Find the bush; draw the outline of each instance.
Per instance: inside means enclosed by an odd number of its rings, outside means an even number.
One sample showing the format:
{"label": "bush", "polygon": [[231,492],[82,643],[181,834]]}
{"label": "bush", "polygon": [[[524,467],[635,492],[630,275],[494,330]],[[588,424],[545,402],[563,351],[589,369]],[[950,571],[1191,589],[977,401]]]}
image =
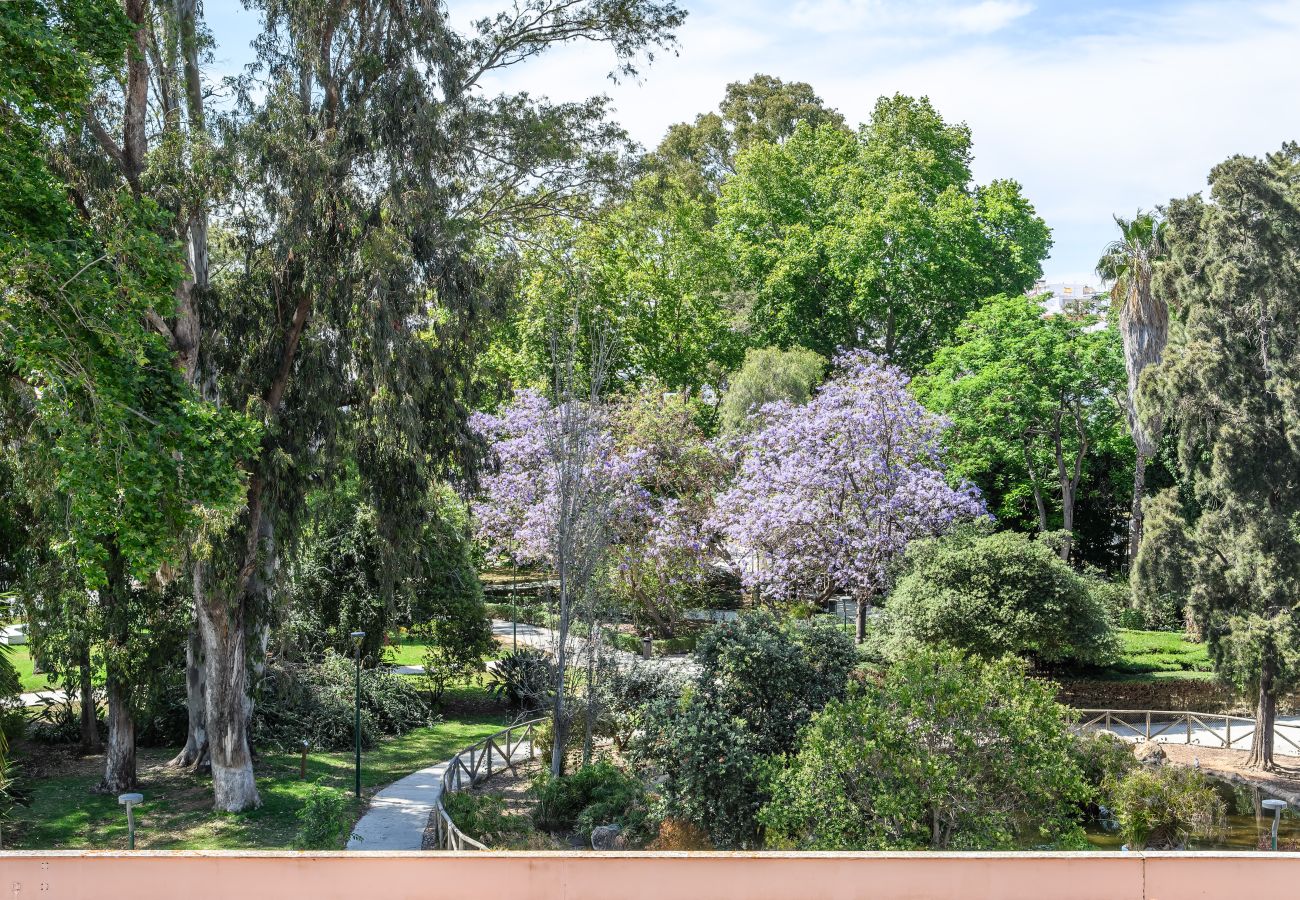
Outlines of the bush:
{"label": "bush", "polygon": [[531,647],[520,647],[501,656],[492,667],[488,689],[492,695],[505,700],[514,708],[522,712],[536,711],[546,707],[554,693],[556,674],[556,667],[547,652]]}
{"label": "bush", "polygon": [[303,806],[296,814],[300,824],[294,840],[295,848],[303,850],[319,849],[324,850],[341,849],[351,822],[351,817],[347,795],[341,791],[318,782],[312,786]]}
{"label": "bush", "polygon": [[783,400],[795,404],[805,404],[826,371],[826,359],[814,352],[797,346],[789,350],[769,348],[747,350],[743,366],[732,375],[720,407],[721,429],[726,434],[743,433],[753,428],[754,417],[765,404]]}
{"label": "bush", "polygon": [[829,704],[803,735],[796,757],[771,780],[771,800],[761,812],[770,843],[814,850],[1015,849],[1025,840],[1069,847],[1083,844],[1080,809],[1091,793],[1075,758],[1065,710],[1052,700],[1051,687],[1026,676],[1023,662],[1010,656],[987,663],[949,650],[921,652],[892,666],[880,684],[869,684],[847,699]]}
{"label": "bush", "polygon": [[484,606],[479,598],[448,593],[424,599],[425,612],[431,612],[432,618],[412,626],[410,634],[415,640],[428,646],[421,659],[433,702],[439,702],[450,683],[480,674],[484,659],[496,646]]}
{"label": "bush", "polygon": [[1075,758],[1087,782],[1092,786],[1098,797],[1102,796],[1138,764],[1133,752],[1133,746],[1115,735],[1103,732],[1093,732],[1078,736],[1074,748]]}
{"label": "bush", "polygon": [[598,681],[599,718],[596,723],[596,732],[599,736],[610,738],[620,753],[627,749],[635,733],[643,727],[646,709],[657,701],[675,699],[681,692],[680,682],[657,666],[635,665],[613,669]]}
{"label": "bush", "polygon": [[[329,650],[321,662],[313,664],[272,664],[266,668],[253,713],[253,735],[255,747],[297,751],[304,739],[318,749],[343,750],[354,746],[354,662]],[[380,735],[395,736],[432,723],[432,713],[422,693],[407,680],[381,669],[362,669],[360,691],[362,746],[372,746]]]}
{"label": "bush", "polygon": [[975,528],[964,528],[944,538],[914,543],[907,552],[903,574],[886,603],[884,623],[879,638],[886,659],[899,659],[924,646],[949,646],[989,659],[1012,652],[1043,668],[1069,664],[1103,665],[1117,658],[1118,642],[1105,599],[1043,542],[1012,532],[985,533]]}
{"label": "bush", "polygon": [[1121,834],[1133,849],[1182,849],[1195,837],[1211,837],[1222,831],[1225,823],[1226,806],[1206,776],[1195,770],[1177,766],[1135,767],[1110,787],[1110,804],[1120,825]]}
{"label": "bush", "polygon": [[461,831],[492,848],[529,849],[532,843],[531,837],[536,833],[531,819],[525,815],[512,815],[507,812],[504,797],[499,794],[481,794],[465,791],[459,791],[443,795],[443,805],[451,819]]}
{"label": "bush", "polygon": [[537,803],[533,813],[534,822],[538,827],[554,833],[564,834],[574,832],[589,840],[591,832],[595,827],[608,824],[619,824],[630,842],[644,841],[647,813],[645,789],[639,780],[608,761],[600,761],[582,767],[571,774],[555,778],[545,771],[536,778],[531,789]]}

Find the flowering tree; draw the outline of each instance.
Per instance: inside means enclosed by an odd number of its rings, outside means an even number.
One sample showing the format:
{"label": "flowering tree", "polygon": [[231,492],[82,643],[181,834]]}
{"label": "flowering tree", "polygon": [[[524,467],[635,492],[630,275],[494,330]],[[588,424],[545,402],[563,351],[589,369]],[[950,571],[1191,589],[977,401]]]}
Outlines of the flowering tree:
{"label": "flowering tree", "polygon": [[977,490],[966,482],[955,488],[947,483],[939,449],[946,422],[928,412],[907,393],[908,377],[863,351],[840,356],[833,379],[804,407],[782,402],[763,407],[764,424],[743,440],[738,473],[730,488],[718,498],[715,520],[735,558],[761,554],[763,565],[743,566],[741,577],[747,588],[761,589],[779,598],[814,597],[821,600],[836,592],[850,592],[858,601],[857,638],[864,639],[866,605],[885,588],[889,566],[914,538],[939,534],[959,519],[987,514]]}

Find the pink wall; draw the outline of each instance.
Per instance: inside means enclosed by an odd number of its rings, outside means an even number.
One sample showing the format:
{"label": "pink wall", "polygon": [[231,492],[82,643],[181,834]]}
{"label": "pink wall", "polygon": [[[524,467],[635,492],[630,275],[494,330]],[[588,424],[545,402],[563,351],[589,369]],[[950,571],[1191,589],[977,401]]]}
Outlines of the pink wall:
{"label": "pink wall", "polygon": [[56,851],[35,853],[0,852],[0,900],[252,900],[263,897],[278,900],[413,900],[419,898],[494,900],[664,900],[695,898],[724,900],[839,900],[843,898],[958,900],[1037,898],[1131,900],[1182,900],[1239,896],[1295,897],[1300,880],[1300,854],[1268,853],[891,854],[593,853],[480,853],[457,855],[421,853],[374,853],[94,852]]}

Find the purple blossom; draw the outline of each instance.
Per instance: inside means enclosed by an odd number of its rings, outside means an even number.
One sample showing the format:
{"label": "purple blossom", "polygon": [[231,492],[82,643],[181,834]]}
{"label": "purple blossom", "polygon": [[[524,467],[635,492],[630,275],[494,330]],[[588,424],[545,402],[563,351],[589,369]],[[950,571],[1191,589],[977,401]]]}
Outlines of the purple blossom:
{"label": "purple blossom", "polygon": [[853,352],[836,359],[836,375],[803,407],[778,402],[762,408],[764,425],[741,442],[738,476],[717,501],[713,522],[737,558],[757,553],[761,564],[742,566],[742,582],[778,597],[825,596],[841,590],[863,598],[884,590],[889,567],[912,539],[942,533],[960,519],[987,515],[983,502],[973,485],[949,486],[941,458],[941,437],[948,423],[925,410],[906,390],[908,378],[866,352]]}

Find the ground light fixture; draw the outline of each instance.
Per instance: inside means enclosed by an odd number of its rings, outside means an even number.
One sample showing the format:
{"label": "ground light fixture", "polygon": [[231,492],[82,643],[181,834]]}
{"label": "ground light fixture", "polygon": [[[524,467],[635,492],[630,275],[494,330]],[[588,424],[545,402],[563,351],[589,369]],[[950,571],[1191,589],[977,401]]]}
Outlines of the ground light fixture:
{"label": "ground light fixture", "polygon": [[144,797],[142,793],[125,793],[118,796],[118,800],[119,804],[125,806],[127,815],[129,845],[129,849],[135,850],[135,832],[133,807],[143,802]]}
{"label": "ground light fixture", "polygon": [[1271,849],[1275,852],[1278,848],[1278,836],[1281,812],[1289,805],[1284,801],[1279,799],[1270,798],[1262,801],[1261,804],[1264,808],[1272,811],[1274,816],[1271,828]]}
{"label": "ground light fixture", "polygon": [[357,799],[361,799],[361,746],[360,713],[360,654],[362,641],[366,633],[362,631],[355,631],[350,634],[355,646],[355,700],[354,704],[355,710],[354,726],[355,740],[355,795]]}

